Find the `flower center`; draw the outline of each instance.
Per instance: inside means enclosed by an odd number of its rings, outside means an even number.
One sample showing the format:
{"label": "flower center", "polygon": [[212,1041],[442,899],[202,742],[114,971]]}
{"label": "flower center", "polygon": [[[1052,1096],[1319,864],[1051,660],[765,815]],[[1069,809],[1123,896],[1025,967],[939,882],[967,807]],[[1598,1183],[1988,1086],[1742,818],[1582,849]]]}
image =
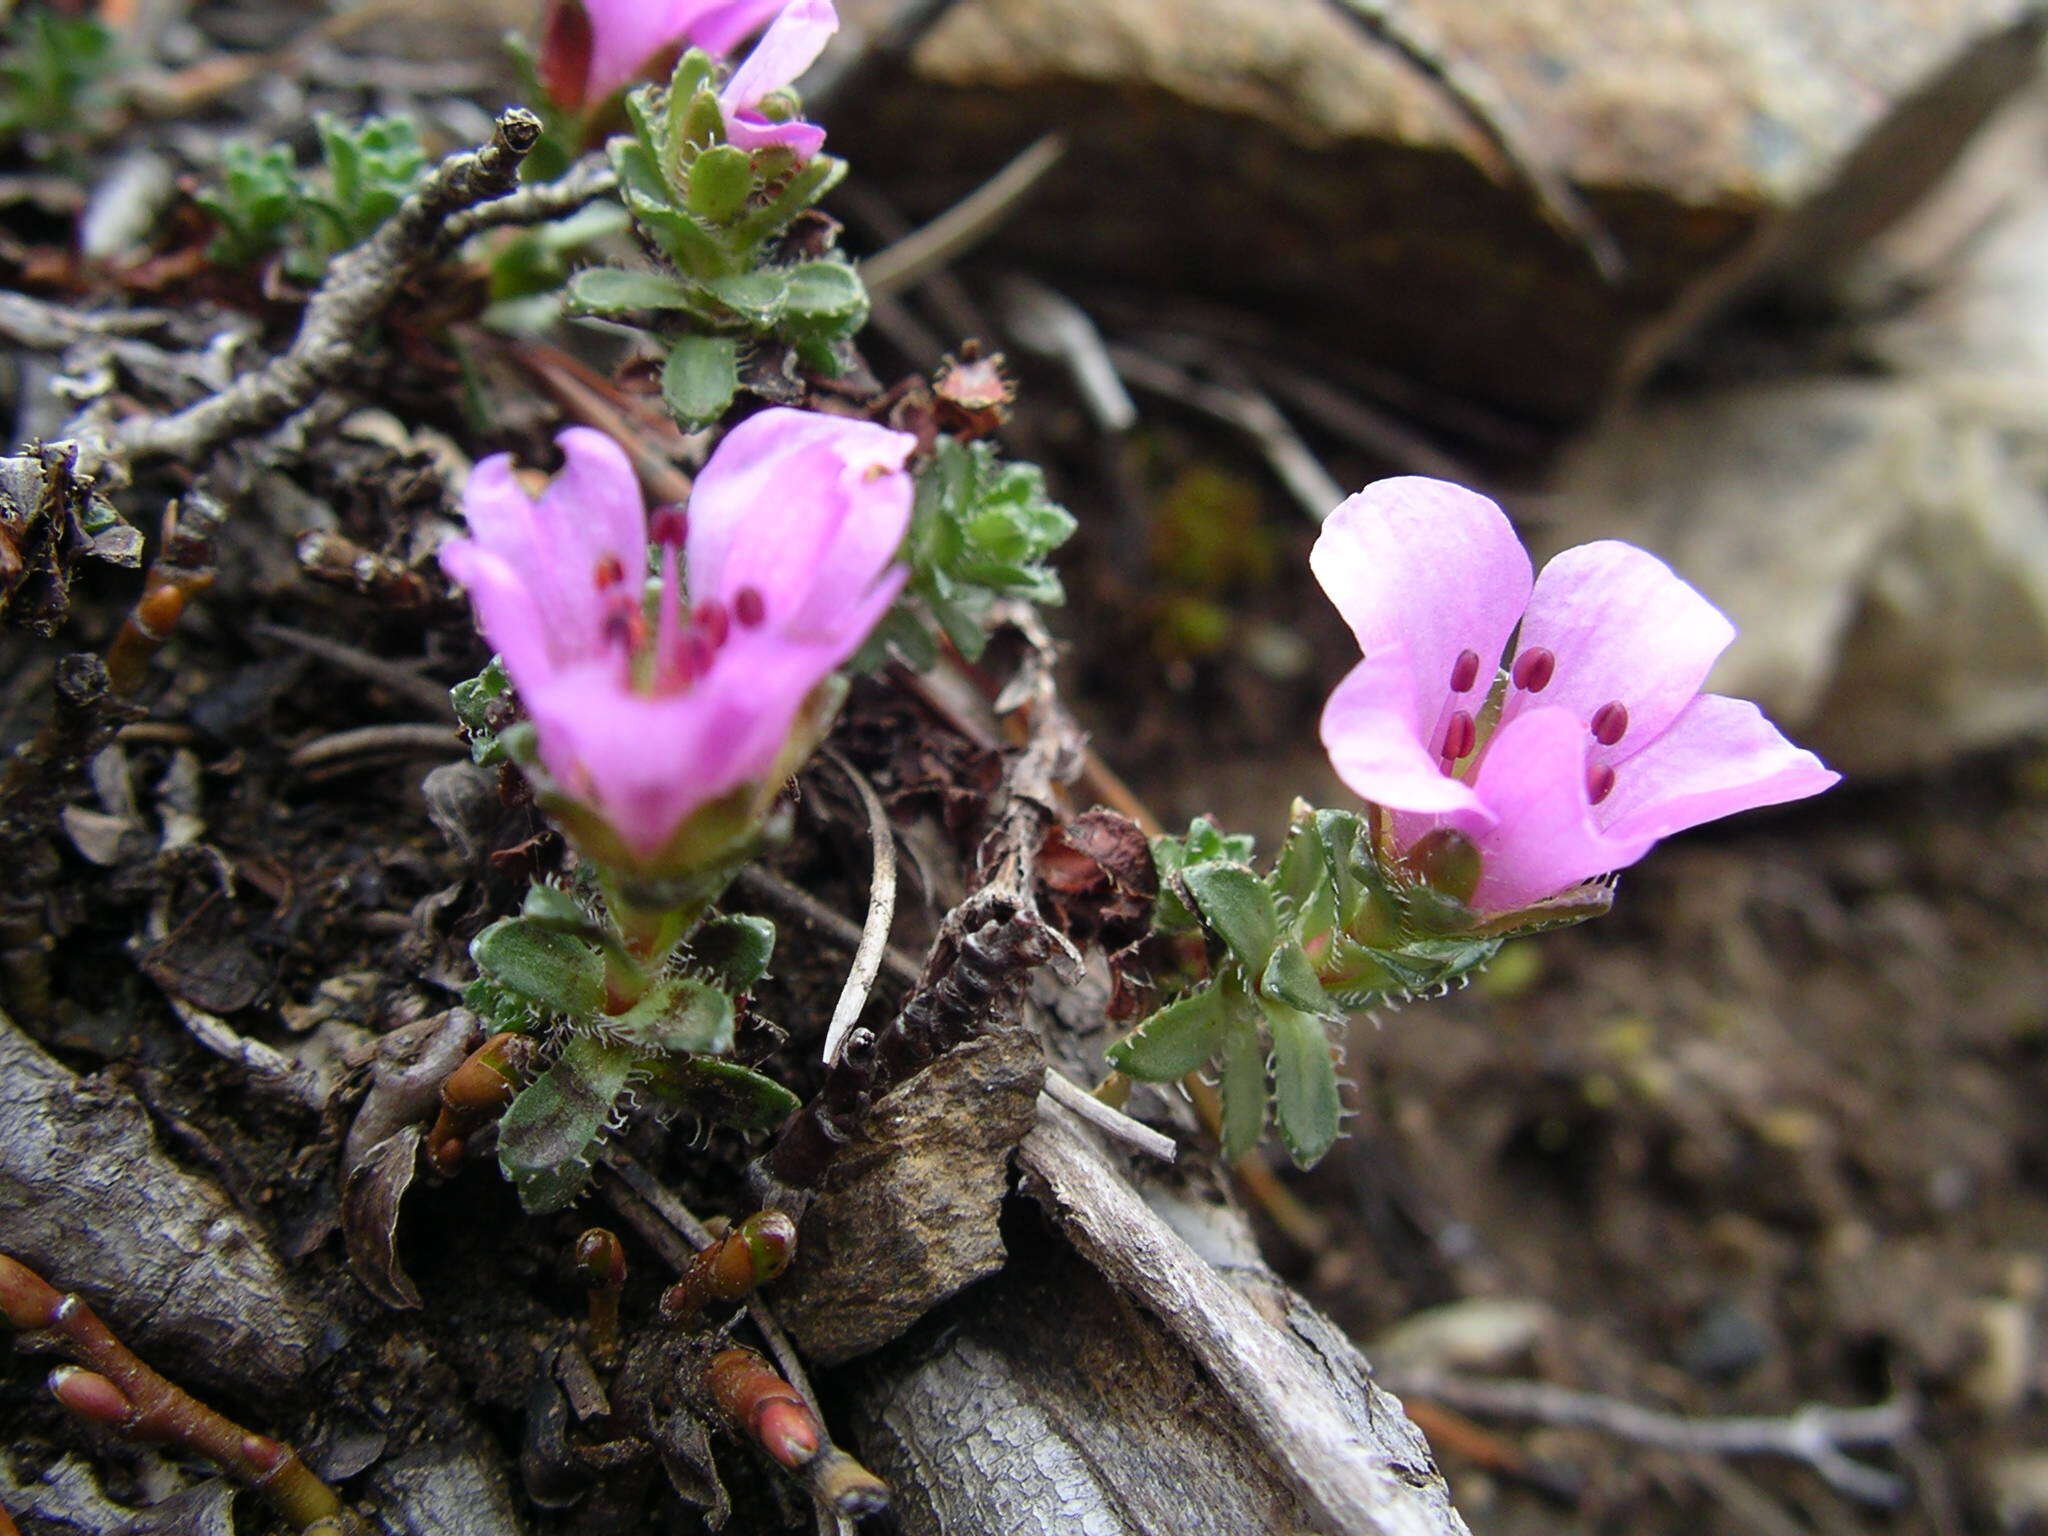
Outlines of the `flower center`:
{"label": "flower center", "polygon": [[656,508],[649,521],[649,540],[660,549],[661,577],[654,589],[630,582],[618,555],[607,553],[598,559],[591,576],[606,605],[603,632],[605,645],[617,654],[634,691],[655,696],[687,690],[708,671],[737,628],[754,629],[766,620],[766,603],[758,588],[741,587],[730,604],[711,597],[691,607],[686,603],[679,556],[688,532],[687,514],[679,507]]}

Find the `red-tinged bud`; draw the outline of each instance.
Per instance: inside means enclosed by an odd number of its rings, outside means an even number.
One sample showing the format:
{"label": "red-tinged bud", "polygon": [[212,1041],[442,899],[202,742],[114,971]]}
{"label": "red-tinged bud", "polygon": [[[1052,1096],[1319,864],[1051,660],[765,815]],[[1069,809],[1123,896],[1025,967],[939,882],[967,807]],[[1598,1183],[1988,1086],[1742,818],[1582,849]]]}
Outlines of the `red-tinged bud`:
{"label": "red-tinged bud", "polygon": [[14,1329],[25,1330],[47,1327],[52,1323],[62,1300],[61,1294],[34,1272],[10,1257],[0,1254],[0,1312]]}
{"label": "red-tinged bud", "polygon": [[751,1258],[754,1285],[766,1284],[782,1274],[793,1260],[797,1241],[796,1223],[784,1212],[771,1210],[757,1213],[742,1223],[738,1233]]}
{"label": "red-tinged bud", "polygon": [[536,67],[540,84],[555,104],[570,113],[581,111],[587,103],[589,77],[594,45],[594,32],[590,16],[581,0],[550,0],[542,24]]}
{"label": "red-tinged bud", "polygon": [[138,628],[151,640],[165,639],[180,619],[187,603],[187,591],[176,583],[165,583],[145,592],[135,607],[135,620]]}
{"label": "red-tinged bud", "polygon": [[626,1260],[622,1244],[616,1235],[608,1229],[593,1228],[584,1232],[578,1239],[575,1250],[575,1265],[578,1278],[588,1285],[616,1288],[623,1285],[626,1273]]}
{"label": "red-tinged bud", "polygon": [[756,1413],[752,1428],[754,1436],[770,1457],[784,1467],[795,1469],[816,1456],[822,1443],[817,1422],[806,1406],[800,1402],[774,1400],[763,1403]]}
{"label": "red-tinged bud", "polygon": [[135,1406],[113,1382],[103,1375],[67,1364],[53,1369],[48,1379],[49,1388],[62,1407],[82,1420],[110,1428],[123,1428],[137,1416]]}

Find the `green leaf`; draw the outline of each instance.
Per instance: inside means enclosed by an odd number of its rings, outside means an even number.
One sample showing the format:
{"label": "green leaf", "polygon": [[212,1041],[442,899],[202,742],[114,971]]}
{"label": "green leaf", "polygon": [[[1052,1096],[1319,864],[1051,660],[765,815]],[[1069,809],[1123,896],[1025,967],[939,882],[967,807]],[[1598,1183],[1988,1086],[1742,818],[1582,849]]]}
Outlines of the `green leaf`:
{"label": "green leaf", "polygon": [[1340,1129],[1341,1101],[1332,1052],[1320,1017],[1263,996],[1258,1001],[1272,1035],[1274,1047],[1274,1109],[1281,1136],[1297,1166],[1313,1167],[1334,1143]]}
{"label": "green leaf", "polygon": [[629,1046],[608,1043],[588,1035],[574,1036],[551,1067],[515,1097],[499,1124],[498,1157],[502,1169],[515,1186],[525,1209],[536,1214],[561,1209],[575,1199],[588,1180],[592,1163],[611,1127],[620,1099],[639,1064],[639,1054]]}
{"label": "green leaf", "polygon": [[572,892],[562,887],[536,881],[530,887],[522,904],[521,917],[535,927],[587,938],[595,938],[602,930],[596,919],[576,899]]}
{"label": "green leaf", "polygon": [[781,315],[789,296],[789,283],[785,274],[776,268],[763,268],[709,279],[703,282],[702,287],[727,309],[754,328],[767,328]]}
{"label": "green leaf", "polygon": [[498,729],[491,721],[499,714],[490,707],[508,695],[512,687],[500,659],[495,655],[478,676],[456,684],[450,691],[451,703],[470,742],[473,761],[480,765],[490,765],[506,761],[507,754]]}
{"label": "green leaf", "polygon": [[737,342],[729,338],[697,335],[683,337],[673,346],[662,374],[663,398],[674,416],[685,426],[693,429],[715,422],[729,406],[739,386]]}
{"label": "green leaf", "polygon": [[801,1099],[768,1077],[733,1062],[706,1057],[696,1057],[647,1063],[646,1087],[670,1108],[750,1134],[766,1133],[777,1128],[801,1106]]}
{"label": "green leaf", "polygon": [[1223,1036],[1223,1060],[1219,1085],[1222,1102],[1221,1154],[1226,1163],[1235,1163],[1254,1152],[1263,1136],[1268,1098],[1264,1041],[1254,1017],[1247,1012],[1232,1011]]}
{"label": "green leaf", "polygon": [[744,151],[730,145],[718,145],[699,154],[687,172],[687,205],[690,212],[717,225],[729,224],[742,213],[753,190],[754,174],[751,159]]}
{"label": "green leaf", "polygon": [[810,325],[827,325],[834,333],[849,332],[865,320],[869,307],[868,293],[856,270],[847,262],[835,260],[818,260],[788,268],[787,309],[791,317]]}
{"label": "green leaf", "polygon": [[740,997],[751,991],[767,972],[773,956],[777,934],[775,926],[769,919],[753,915],[731,914],[708,919],[693,932],[688,941],[689,960],[729,992]]}
{"label": "green leaf", "polygon": [[1279,921],[1271,894],[1262,881],[1247,866],[1217,862],[1198,865],[1183,871],[1179,878],[1201,919],[1253,976],[1263,973],[1279,940]]}
{"label": "green leaf", "polygon": [[1327,1015],[1334,1011],[1314,968],[1301,946],[1290,942],[1276,948],[1257,988],[1261,996],[1307,1012]]}
{"label": "green leaf", "polygon": [[598,267],[579,271],[571,280],[567,294],[571,308],[585,313],[614,314],[653,310],[694,309],[700,302],[694,288],[680,280],[663,274],[617,268]]}
{"label": "green leaf", "polygon": [[846,175],[847,163],[830,155],[817,155],[796,171],[762,204],[732,226],[733,241],[737,250],[752,253],[766,240],[786,229],[797,217],[820,201]]}
{"label": "green leaf", "polygon": [[605,1037],[656,1055],[698,1052],[722,1052],[730,1048],[733,1039],[734,1009],[732,999],[711,983],[687,977],[662,977],[635,1006],[621,1014],[594,1021]]}
{"label": "green leaf", "polygon": [[1129,1035],[1108,1049],[1108,1064],[1134,1078],[1152,1082],[1174,1082],[1205,1065],[1216,1052],[1232,1005],[1219,987],[1209,986],[1169,1004],[1152,1014]]}
{"label": "green leaf", "polygon": [[520,917],[501,919],[487,927],[471,942],[470,956],[487,979],[544,1009],[573,1019],[599,1013],[605,1001],[604,964],[601,955],[585,941]]}

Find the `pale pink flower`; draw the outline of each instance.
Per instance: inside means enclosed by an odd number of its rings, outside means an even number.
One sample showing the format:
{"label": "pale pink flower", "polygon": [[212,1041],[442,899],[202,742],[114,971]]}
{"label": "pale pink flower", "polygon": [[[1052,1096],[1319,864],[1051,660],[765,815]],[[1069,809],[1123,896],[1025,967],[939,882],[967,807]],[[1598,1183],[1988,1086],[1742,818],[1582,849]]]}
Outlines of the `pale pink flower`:
{"label": "pale pink flower", "polygon": [[1365,657],[1333,692],[1322,717],[1322,737],[1337,773],[1355,793],[1391,811],[1393,842],[1403,849],[1434,827],[1449,827],[1473,839],[1483,863],[1472,906],[1487,913],[1516,909],[1638,860],[1659,838],[1733,812],[1811,796],[1839,779],[1812,754],[1792,746],[1749,702],[1699,692],[1709,670],[1735,634],[1729,619],[1657,558],[1623,542],[1599,541],[1559,553],[1532,582],[1532,563],[1503,513],[1492,501],[1448,482],[1408,476],[1377,482],[1335,509],[1310,557],[1317,578],[1358,639]]}
{"label": "pale pink flower", "polygon": [[748,152],[775,146],[787,148],[800,163],[817,154],[825,139],[824,129],[801,120],[773,121],[759,110],[765,98],[792,85],[815,61],[840,23],[831,0],[790,0],[743,63],[739,65],[718,95],[729,143]]}
{"label": "pale pink flower", "polygon": [[543,18],[537,69],[550,97],[565,110],[580,111],[666,67],[684,47],[695,45],[720,58],[730,55],[745,38],[776,16],[788,0],[550,0]]}
{"label": "pale pink flower", "polygon": [[[698,475],[687,509],[648,512],[625,450],[600,432],[574,427],[558,437],[566,464],[535,502],[521,487],[507,454],[477,464],[463,494],[470,536],[442,546],[442,566],[473,597],[484,634],[500,655],[535,729],[537,752],[571,832],[600,860],[629,860],[639,871],[674,873],[707,843],[686,824],[710,807],[721,841],[771,796],[811,742],[800,728],[821,684],[856,650],[886,612],[908,575],[895,559],[911,518],[912,484],[904,465],[916,439],[876,425],[792,409],[768,409],[732,429]],[[658,549],[658,582],[649,590],[650,540]]]}

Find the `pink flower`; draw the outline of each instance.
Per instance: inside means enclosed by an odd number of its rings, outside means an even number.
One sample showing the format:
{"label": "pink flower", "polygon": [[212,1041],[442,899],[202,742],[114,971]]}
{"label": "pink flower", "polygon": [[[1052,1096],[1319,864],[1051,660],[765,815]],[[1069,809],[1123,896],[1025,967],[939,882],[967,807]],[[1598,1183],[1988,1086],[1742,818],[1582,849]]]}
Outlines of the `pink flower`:
{"label": "pink flower", "polygon": [[[768,409],[730,431],[698,476],[686,511],[659,509],[651,521],[627,455],[610,437],[579,427],[560,434],[566,465],[536,502],[521,488],[507,454],[477,464],[463,493],[470,536],[442,546],[443,569],[467,591],[530,716],[559,814],[590,855],[649,874],[679,873],[741,840],[820,731],[820,687],[880,621],[908,575],[895,558],[909,524],[913,486],[904,465],[916,439],[878,426],[794,409]],[[658,548],[659,587],[648,583],[650,538]]]}
{"label": "pink flower", "polygon": [[550,97],[566,111],[580,111],[647,77],[689,44],[722,58],[782,9],[787,0],[550,0],[543,19],[538,61],[539,76]]}
{"label": "pink flower", "polygon": [[765,98],[792,85],[815,61],[840,23],[831,0],[791,0],[718,94],[729,143],[748,152],[776,146],[788,149],[800,164],[816,154],[825,140],[824,129],[802,121],[772,121],[758,110]]}
{"label": "pink flower", "polygon": [[1432,828],[1448,827],[1472,839],[1482,858],[1473,908],[1491,913],[1516,909],[1635,862],[1660,838],[1723,815],[1819,793],[1840,777],[1788,741],[1748,702],[1699,692],[1712,664],[1735,636],[1728,618],[1654,556],[1625,543],[1604,540],[1564,551],[1532,581],[1532,563],[1502,511],[1490,500],[1447,482],[1408,476],[1376,482],[1335,510],[1315,543],[1311,568],[1361,644],[1365,657],[1338,686],[1322,714],[1322,737],[1337,773],[1357,794],[1390,810],[1394,843],[1406,849]]}

